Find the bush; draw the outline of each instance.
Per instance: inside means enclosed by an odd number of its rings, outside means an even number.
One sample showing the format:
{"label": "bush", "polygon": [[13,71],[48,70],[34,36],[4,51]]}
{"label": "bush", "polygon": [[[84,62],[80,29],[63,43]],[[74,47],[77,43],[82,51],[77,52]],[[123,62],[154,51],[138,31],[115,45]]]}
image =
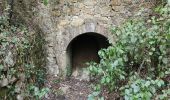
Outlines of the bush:
{"label": "bush", "polygon": [[[151,99],[153,95],[151,88],[155,88],[155,91],[161,87],[160,82],[156,82],[159,78],[163,84],[165,80],[163,82],[164,77],[168,75],[169,71],[168,58],[168,46],[169,40],[168,38],[170,34],[170,20],[169,18],[170,10],[168,6],[164,7],[164,8],[160,7],[156,8],[156,12],[155,12],[157,16],[153,16],[148,19],[142,18],[133,19],[128,21],[120,27],[113,27],[112,32],[117,38],[116,43],[106,49],[100,50],[98,53],[101,59],[99,64],[95,63],[90,63],[89,70],[92,77],[96,77],[98,80],[98,84],[100,87],[107,86],[111,93],[114,89],[114,91],[119,91],[120,87],[124,86],[128,88],[123,93],[127,100],[132,100],[132,98],[136,98],[140,96],[142,100],[147,98]],[[130,86],[136,84],[140,90],[136,92],[130,91],[133,87]],[[129,80],[129,77],[136,75],[136,72],[138,77],[133,80]],[[134,83],[128,84],[125,83],[131,81]],[[144,93],[149,93],[147,95]]]}

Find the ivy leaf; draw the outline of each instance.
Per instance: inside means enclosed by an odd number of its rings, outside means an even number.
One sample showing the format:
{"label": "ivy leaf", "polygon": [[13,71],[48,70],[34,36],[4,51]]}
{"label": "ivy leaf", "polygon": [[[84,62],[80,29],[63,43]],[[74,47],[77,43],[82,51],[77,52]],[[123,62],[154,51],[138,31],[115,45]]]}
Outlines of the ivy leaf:
{"label": "ivy leaf", "polygon": [[118,60],[115,60],[113,64],[112,63],[112,68],[116,67],[118,64]]}
{"label": "ivy leaf", "polygon": [[0,65],[0,70],[4,69],[3,68],[3,65]]}
{"label": "ivy leaf", "polygon": [[147,87],[149,86],[151,82],[149,81],[148,80],[145,84],[146,88]]}
{"label": "ivy leaf", "polygon": [[98,92],[93,92],[92,95],[94,96],[98,96],[100,93],[100,91],[96,91]]}
{"label": "ivy leaf", "polygon": [[101,84],[104,84],[105,82],[105,78],[104,76],[101,80]]}
{"label": "ivy leaf", "polygon": [[48,4],[48,0],[43,0],[43,3],[46,7]]}
{"label": "ivy leaf", "polygon": [[131,42],[134,43],[137,41],[137,38],[134,36],[131,37]]}
{"label": "ivy leaf", "polygon": [[133,89],[134,93],[136,93],[140,90],[139,86],[137,86],[134,84],[131,85],[131,86]]}
{"label": "ivy leaf", "polygon": [[108,83],[110,82],[110,78],[108,76],[106,79],[107,84]]}
{"label": "ivy leaf", "polygon": [[162,61],[165,65],[166,64],[168,63],[168,59],[167,58],[163,58]]}
{"label": "ivy leaf", "polygon": [[94,98],[92,94],[90,94],[89,96],[88,94],[88,99],[86,100],[94,100]]}

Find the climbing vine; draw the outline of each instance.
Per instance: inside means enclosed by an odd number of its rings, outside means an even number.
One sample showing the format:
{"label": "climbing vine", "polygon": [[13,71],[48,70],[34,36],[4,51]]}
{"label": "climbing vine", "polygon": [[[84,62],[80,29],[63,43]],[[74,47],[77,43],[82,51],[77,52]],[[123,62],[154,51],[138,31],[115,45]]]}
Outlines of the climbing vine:
{"label": "climbing vine", "polygon": [[35,54],[34,53],[38,50],[34,50],[36,45],[36,49],[37,48],[43,44],[37,45],[41,41],[35,41],[38,42],[33,41],[31,41],[38,37],[36,37],[25,26],[19,23],[11,24],[10,24],[9,20],[8,11],[5,11],[1,17],[0,15],[0,91],[0,99],[6,100],[17,99],[21,99],[30,98],[34,99],[34,98],[39,99],[50,89],[46,88],[42,88],[45,80],[45,73],[46,75],[44,68],[40,67],[42,63],[39,62],[39,65],[34,63],[36,61],[33,61],[36,55],[40,53],[40,51]]}
{"label": "climbing vine", "polygon": [[[155,9],[155,15],[150,17],[149,19],[142,18],[133,19],[128,21],[120,27],[115,27],[112,29],[112,33],[117,36],[116,43],[106,49],[100,50],[98,53],[101,59],[99,63],[89,63],[89,69],[92,78],[98,80],[95,90],[99,92],[98,96],[104,87],[108,89],[111,92],[115,91],[121,94],[119,95],[126,100],[138,100],[139,98],[142,100],[150,100],[155,98],[164,99],[170,96],[169,92],[165,93],[165,91],[169,91],[169,80],[170,75],[169,56],[169,49],[168,44],[169,46],[170,24],[170,9],[169,4],[165,6],[160,6]],[[94,96],[89,96],[89,100],[93,100]],[[158,96],[157,94],[163,94]],[[166,90],[161,90],[163,88]]]}

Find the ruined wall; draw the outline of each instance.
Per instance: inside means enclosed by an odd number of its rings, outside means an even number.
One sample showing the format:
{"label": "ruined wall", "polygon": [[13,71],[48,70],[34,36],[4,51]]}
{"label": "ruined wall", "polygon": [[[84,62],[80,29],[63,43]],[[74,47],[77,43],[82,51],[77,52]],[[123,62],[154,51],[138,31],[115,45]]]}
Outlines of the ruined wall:
{"label": "ruined wall", "polygon": [[[148,4],[152,5],[149,2],[145,3],[138,2],[134,2],[134,0],[66,0],[61,2],[60,2],[58,6],[54,5],[54,7],[51,12],[53,21],[57,22],[56,23],[57,34],[55,36],[56,41],[53,42],[53,48],[59,70],[61,70],[65,73],[67,64],[66,63],[67,58],[66,54],[67,50],[66,52],[67,47],[72,40],[77,36],[84,33],[91,32],[102,34],[104,36],[110,39],[111,42],[114,42],[114,39],[110,32],[111,27],[113,26],[117,26],[124,22],[127,19],[131,17],[136,17],[136,12],[140,11],[140,6],[145,6],[145,10],[144,11],[143,16],[147,15],[150,12]],[[55,70],[51,69],[52,74]]]}
{"label": "ruined wall", "polygon": [[[19,0],[15,2],[16,6],[16,13],[19,15],[28,23],[34,28],[36,29],[36,27],[40,29],[45,38],[46,42],[45,46],[47,55],[46,60],[46,68],[48,69],[48,73],[52,75],[56,75],[60,74],[65,75],[66,71],[66,58],[67,60],[66,50],[70,42],[76,37],[81,34],[89,32],[98,33],[110,39],[111,42],[114,42],[114,39],[110,32],[110,28],[113,26],[117,26],[124,22],[126,19],[139,16],[141,15],[144,16],[148,16],[149,13],[151,13],[150,7],[154,4],[155,0],[143,1],[145,0],[88,0],[49,0],[49,5],[45,6],[37,0],[29,0],[31,1],[25,0]],[[141,7],[144,7],[142,14],[135,15],[137,14],[135,13],[139,11]],[[18,5],[20,4],[23,6],[22,7]],[[25,4],[25,6],[24,6],[21,4]]]}

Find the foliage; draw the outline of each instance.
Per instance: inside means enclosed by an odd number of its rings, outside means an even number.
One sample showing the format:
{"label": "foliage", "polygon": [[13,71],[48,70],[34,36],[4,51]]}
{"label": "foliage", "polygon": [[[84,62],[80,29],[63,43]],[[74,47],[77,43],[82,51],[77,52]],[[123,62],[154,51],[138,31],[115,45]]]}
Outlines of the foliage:
{"label": "foliage", "polygon": [[43,0],[43,3],[46,7],[48,4],[49,0]]}
{"label": "foliage", "polygon": [[170,97],[170,89],[164,89],[166,90],[162,90],[162,94],[159,95],[155,98],[158,100],[168,100]]}
{"label": "foliage", "polygon": [[[33,95],[33,98],[34,96],[36,100],[37,100],[41,99],[44,95],[50,91],[50,89],[48,88],[44,88],[40,89],[37,87],[33,85],[30,85],[28,88],[29,92],[28,90],[29,93],[27,93]],[[31,95],[31,97],[32,97],[32,96]]]}
{"label": "foliage", "polygon": [[95,99],[100,100],[104,100],[104,98],[102,97],[98,97],[100,93],[99,91],[95,92],[91,93],[93,94],[88,95],[88,99],[86,100],[97,100]]}
{"label": "foliage", "polygon": [[[90,63],[88,68],[92,77],[94,77],[98,80],[98,84],[100,87],[107,86],[111,93],[113,91],[122,91],[124,96],[126,100],[134,100],[138,97],[145,100],[151,99],[154,95],[152,89],[158,90],[163,87],[160,86],[167,86],[169,82],[163,85],[164,81],[160,80],[170,75],[169,72],[168,57],[168,50],[170,30],[170,21],[169,17],[170,11],[169,5],[164,7],[161,6],[155,9],[155,15],[157,16],[152,16],[148,19],[142,18],[133,19],[128,21],[120,27],[114,27],[112,30],[113,34],[117,37],[116,43],[106,49],[101,49],[98,53],[101,59],[99,64],[95,63]],[[132,91],[134,87],[132,86],[138,87],[139,90]],[[128,78],[131,76],[135,76],[135,78]],[[124,87],[125,88],[120,90],[120,87]],[[130,84],[126,84],[127,81]]]}
{"label": "foliage", "polygon": [[[41,88],[45,80],[45,70],[42,68],[35,66],[34,62],[32,60],[32,55],[36,55],[31,52],[34,47],[34,43],[32,43],[30,39],[34,39],[34,37],[32,37],[30,32],[25,26],[18,23],[16,24],[10,24],[9,21],[8,13],[4,13],[0,18],[0,89],[5,91],[0,91],[0,99],[13,99],[18,98],[14,95],[19,95],[23,97],[24,99],[25,93],[31,93],[29,92],[30,90],[26,87],[30,84],[34,84],[34,88],[37,88],[35,89]],[[42,97],[43,94],[46,89],[41,89],[43,90],[39,90],[38,94],[30,95],[28,96],[31,98],[37,97]]]}
{"label": "foliage", "polygon": [[160,79],[152,80],[152,79],[148,77],[147,79],[143,79],[137,76],[138,75],[133,75],[135,76],[130,77],[128,84],[120,88],[123,92],[124,98],[126,100],[149,100],[154,98],[151,98],[155,95],[157,88],[159,88],[164,85],[164,81]]}

